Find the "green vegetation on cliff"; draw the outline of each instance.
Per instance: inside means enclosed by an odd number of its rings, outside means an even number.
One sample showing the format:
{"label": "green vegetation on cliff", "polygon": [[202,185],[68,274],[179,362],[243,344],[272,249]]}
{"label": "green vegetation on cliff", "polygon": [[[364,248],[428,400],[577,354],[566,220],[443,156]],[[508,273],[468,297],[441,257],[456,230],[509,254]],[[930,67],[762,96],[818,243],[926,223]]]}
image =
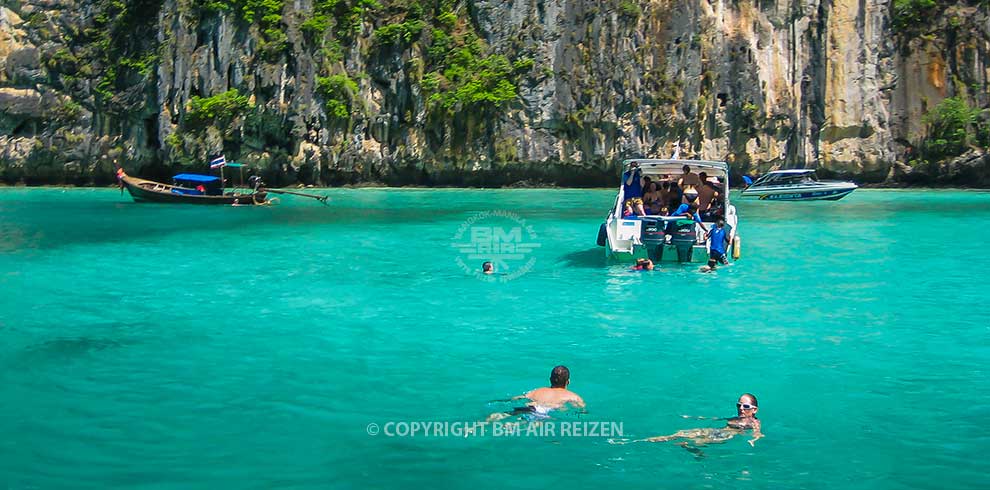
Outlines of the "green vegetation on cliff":
{"label": "green vegetation on cliff", "polygon": [[186,128],[191,130],[202,129],[209,125],[215,125],[226,126],[235,118],[243,115],[251,109],[251,105],[247,96],[240,94],[235,88],[207,98],[193,96],[190,100],[189,107],[183,119]]}
{"label": "green vegetation on cliff", "polygon": [[338,75],[317,78],[317,91],[324,101],[324,106],[328,116],[343,119],[350,117],[352,106],[358,90],[357,84],[345,74],[338,74]]}
{"label": "green vegetation on cliff", "polygon": [[986,119],[981,117],[981,110],[972,107],[963,99],[959,97],[950,97],[942,101],[924,116],[923,121],[927,127],[927,134],[922,147],[924,158],[930,161],[957,156],[974,146],[981,146],[985,148],[990,144],[990,125]]}
{"label": "green vegetation on cliff", "polygon": [[926,17],[930,15],[937,5],[936,0],[894,0],[892,4],[894,26],[900,30],[905,30],[924,25]]}

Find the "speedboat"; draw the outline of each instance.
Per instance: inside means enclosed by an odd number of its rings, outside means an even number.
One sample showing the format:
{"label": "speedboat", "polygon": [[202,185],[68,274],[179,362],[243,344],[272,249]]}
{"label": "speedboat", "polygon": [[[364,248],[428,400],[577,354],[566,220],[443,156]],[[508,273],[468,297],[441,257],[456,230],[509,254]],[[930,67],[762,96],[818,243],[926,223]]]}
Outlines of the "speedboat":
{"label": "speedboat", "polygon": [[614,203],[600,227],[597,244],[604,247],[607,257],[623,260],[648,257],[655,262],[703,262],[708,259],[709,245],[704,229],[710,229],[718,217],[724,218],[733,258],[738,260],[740,253],[740,242],[737,232],[737,220],[736,209],[729,201],[728,164],[724,162],[676,159],[633,159],[625,160],[622,167],[624,172],[638,165],[643,177],[649,177],[653,182],[676,181],[682,176],[682,169],[686,164],[693,173],[707,173],[708,185],[714,186],[718,194],[711,203],[711,210],[702,216],[703,228],[693,220],[680,216],[647,215],[639,216],[623,216],[626,200],[623,186],[621,181]]}
{"label": "speedboat", "polygon": [[814,169],[789,169],[770,172],[758,179],[751,185],[742,190],[741,197],[746,198],[764,200],[798,201],[815,200],[839,200],[852,192],[859,187],[852,182],[834,181],[818,181]]}

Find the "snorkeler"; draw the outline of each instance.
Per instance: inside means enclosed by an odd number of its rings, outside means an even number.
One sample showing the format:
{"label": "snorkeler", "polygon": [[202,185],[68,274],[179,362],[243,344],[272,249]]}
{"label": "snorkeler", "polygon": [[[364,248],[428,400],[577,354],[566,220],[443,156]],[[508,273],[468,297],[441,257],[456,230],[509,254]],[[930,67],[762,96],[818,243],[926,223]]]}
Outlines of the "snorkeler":
{"label": "snorkeler", "polygon": [[561,364],[553,368],[550,377],[550,387],[543,387],[532,390],[522,395],[516,396],[510,400],[526,399],[530,400],[525,406],[516,408],[509,412],[492,413],[486,421],[490,422],[497,421],[511,416],[531,414],[542,417],[546,417],[551,410],[564,408],[569,405],[578,408],[585,408],[585,402],[579,395],[567,389],[569,382],[569,369]]}
{"label": "snorkeler", "polygon": [[653,437],[631,441],[623,440],[610,440],[609,442],[615,444],[624,444],[628,442],[664,442],[682,439],[681,445],[688,449],[715,443],[721,443],[743,433],[747,430],[752,430],[753,438],[748,441],[751,446],[755,446],[755,442],[764,436],[761,431],[761,422],[755,417],[758,410],[758,402],[754,395],[746,393],[739,397],[737,404],[737,416],[726,419],[726,426],[722,428],[703,428],[682,430],[670,435]]}

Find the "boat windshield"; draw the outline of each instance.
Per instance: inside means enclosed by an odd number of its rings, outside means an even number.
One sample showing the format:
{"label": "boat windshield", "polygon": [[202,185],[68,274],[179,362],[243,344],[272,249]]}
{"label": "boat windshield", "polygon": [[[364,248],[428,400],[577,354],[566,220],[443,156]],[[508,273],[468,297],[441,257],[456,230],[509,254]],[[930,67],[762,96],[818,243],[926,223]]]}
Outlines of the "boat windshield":
{"label": "boat windshield", "polygon": [[817,178],[813,172],[789,173],[771,173],[757,180],[753,185],[789,185],[813,183],[817,182]]}

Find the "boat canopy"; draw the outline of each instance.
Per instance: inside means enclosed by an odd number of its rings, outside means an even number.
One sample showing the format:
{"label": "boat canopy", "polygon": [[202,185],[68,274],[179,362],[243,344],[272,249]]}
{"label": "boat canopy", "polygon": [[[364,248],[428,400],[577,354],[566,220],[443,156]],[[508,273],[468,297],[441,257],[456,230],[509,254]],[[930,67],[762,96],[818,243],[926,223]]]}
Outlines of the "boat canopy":
{"label": "boat canopy", "polygon": [[214,176],[197,174],[184,173],[173,176],[173,179],[178,182],[179,181],[199,183],[205,183],[218,182],[219,178]]}
{"label": "boat canopy", "polygon": [[183,173],[173,176],[175,186],[172,190],[172,193],[188,195],[223,195],[223,190],[221,182],[218,177],[208,175]]}
{"label": "boat canopy", "polygon": [[623,162],[623,170],[628,170],[631,164],[635,162],[639,164],[643,174],[648,176],[655,175],[681,175],[683,166],[688,165],[695,173],[699,170],[706,172],[709,177],[719,177],[725,179],[728,175],[728,165],[724,162],[700,160],[666,159],[628,159]]}

